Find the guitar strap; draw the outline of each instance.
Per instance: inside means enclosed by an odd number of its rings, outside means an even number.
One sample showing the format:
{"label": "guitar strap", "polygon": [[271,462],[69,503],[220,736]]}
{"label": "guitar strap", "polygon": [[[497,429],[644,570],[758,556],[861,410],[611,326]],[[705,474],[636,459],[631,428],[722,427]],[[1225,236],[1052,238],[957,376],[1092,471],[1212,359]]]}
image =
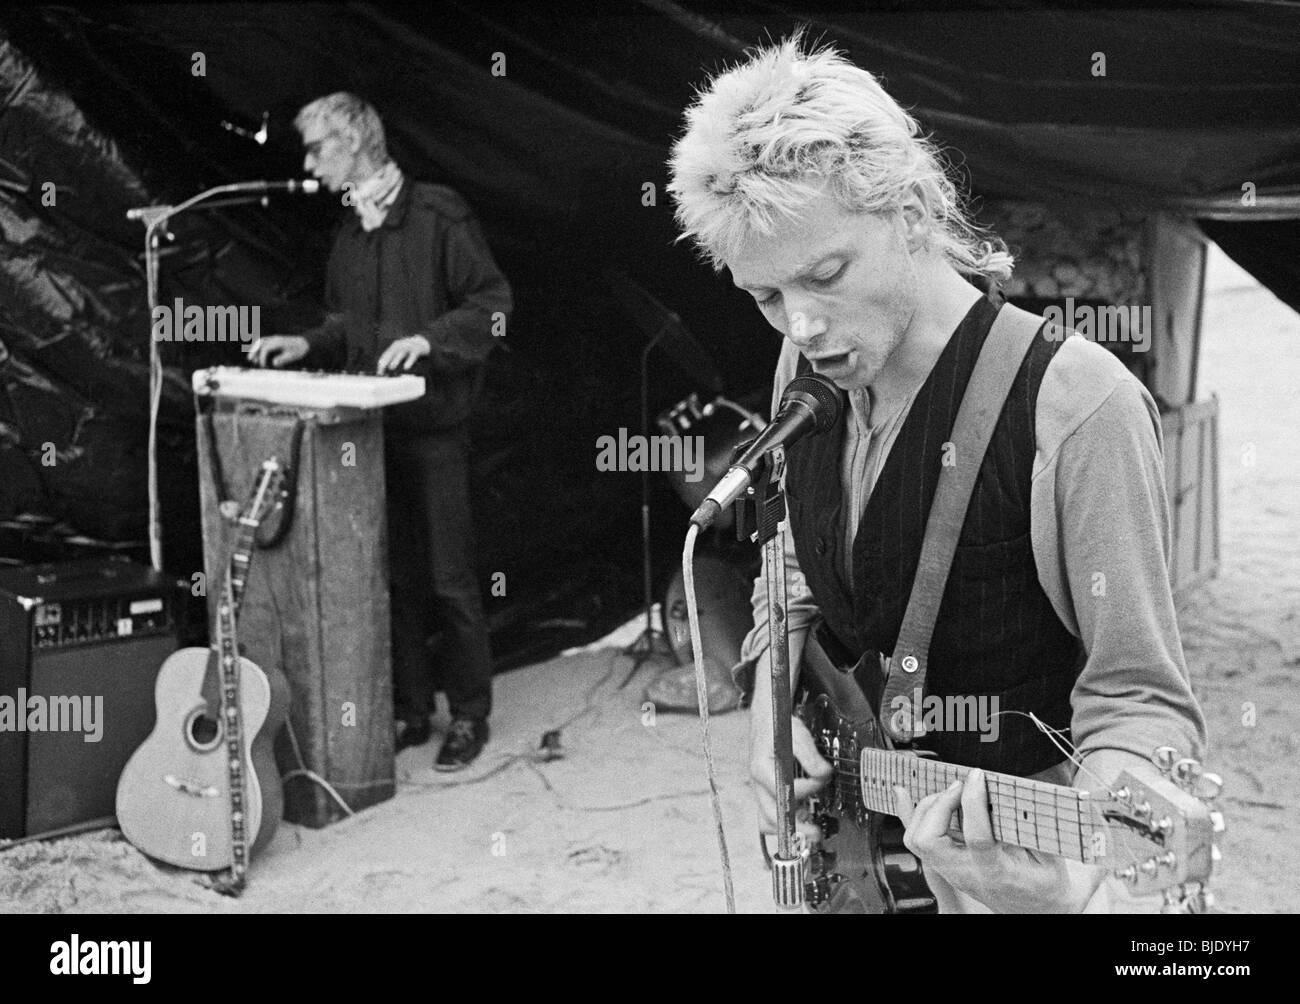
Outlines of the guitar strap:
{"label": "guitar strap", "polygon": [[976,481],[993,432],[1015,378],[1034,339],[1045,322],[1043,318],[1007,303],[1003,304],[982,346],[955,420],[951,439],[956,463],[942,465],[927,524],[915,577],[893,655],[889,660],[879,714],[892,741],[906,744],[918,738],[919,708],[913,708],[911,715],[886,714],[886,709],[897,707],[896,698],[902,697],[909,707],[915,692],[924,693],[930,643],[958,541]]}

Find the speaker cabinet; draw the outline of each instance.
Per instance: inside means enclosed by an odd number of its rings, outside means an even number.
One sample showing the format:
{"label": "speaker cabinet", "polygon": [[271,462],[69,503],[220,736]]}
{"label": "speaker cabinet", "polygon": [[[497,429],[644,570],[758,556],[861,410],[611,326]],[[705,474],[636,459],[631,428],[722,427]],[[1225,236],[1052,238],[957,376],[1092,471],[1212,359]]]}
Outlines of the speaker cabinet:
{"label": "speaker cabinet", "polygon": [[161,663],[179,647],[182,584],[143,565],[107,558],[0,570],[0,838],[39,836],[114,820],[116,785],[128,758],[151,732],[155,718],[153,688]]}

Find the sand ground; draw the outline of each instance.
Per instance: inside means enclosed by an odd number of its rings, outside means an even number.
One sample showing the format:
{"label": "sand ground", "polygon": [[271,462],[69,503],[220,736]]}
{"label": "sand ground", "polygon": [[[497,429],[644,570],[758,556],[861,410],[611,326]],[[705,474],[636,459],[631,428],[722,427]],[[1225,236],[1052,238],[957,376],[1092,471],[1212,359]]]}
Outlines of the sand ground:
{"label": "sand ground", "polygon": [[[623,690],[630,663],[613,647],[565,657],[498,677],[493,743],[470,772],[449,779],[430,768],[436,742],[400,754],[397,797],[321,831],[285,824],[255,864],[248,889],[239,901],[221,897],[182,871],[154,865],[112,830],[0,850],[0,912],[712,912],[724,908],[717,851],[695,718],[643,712],[640,692],[654,670],[647,667]],[[1190,597],[1179,613],[1190,674],[1210,724],[1211,744],[1206,766],[1225,776],[1223,862],[1213,884],[1221,909],[1231,912],[1295,912],[1300,906],[1300,785],[1292,768],[1300,743],[1300,455],[1300,318],[1216,252],[1207,295],[1200,397],[1216,391],[1221,399],[1222,570]],[[738,713],[713,718],[712,731],[739,912],[771,912],[768,881],[756,845],[744,758],[746,720]],[[562,757],[546,762],[535,754],[543,732],[561,728]]]}

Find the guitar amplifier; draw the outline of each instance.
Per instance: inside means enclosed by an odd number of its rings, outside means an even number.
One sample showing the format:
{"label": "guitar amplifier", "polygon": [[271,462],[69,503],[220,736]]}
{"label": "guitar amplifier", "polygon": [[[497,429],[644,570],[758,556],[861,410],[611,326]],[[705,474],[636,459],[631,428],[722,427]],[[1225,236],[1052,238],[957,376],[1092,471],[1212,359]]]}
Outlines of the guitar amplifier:
{"label": "guitar amplifier", "polygon": [[139,564],[117,559],[94,559],[0,570],[0,838],[10,839],[84,828],[89,824],[113,825],[117,780],[131,754],[149,735],[155,720],[153,686],[161,663],[179,647],[184,584]]}

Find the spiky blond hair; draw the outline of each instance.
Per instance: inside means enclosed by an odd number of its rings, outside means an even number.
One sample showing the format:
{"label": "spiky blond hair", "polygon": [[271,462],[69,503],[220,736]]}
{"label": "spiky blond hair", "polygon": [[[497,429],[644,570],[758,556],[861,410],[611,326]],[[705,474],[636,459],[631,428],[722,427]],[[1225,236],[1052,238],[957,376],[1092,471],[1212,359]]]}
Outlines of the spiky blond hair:
{"label": "spiky blond hair", "polygon": [[887,94],[874,76],[829,47],[806,51],[802,31],[775,45],[751,51],[743,63],[714,77],[685,112],[686,131],[673,146],[669,190],[675,201],[681,239],[692,238],[717,271],[754,235],[769,236],[780,220],[796,221],[826,185],[844,207],[859,212],[896,211],[914,188],[925,203],[932,222],[929,240],[959,271],[1001,281],[1009,279],[1014,261],[1001,240],[973,226],[933,141],[921,134],[920,125]]}

